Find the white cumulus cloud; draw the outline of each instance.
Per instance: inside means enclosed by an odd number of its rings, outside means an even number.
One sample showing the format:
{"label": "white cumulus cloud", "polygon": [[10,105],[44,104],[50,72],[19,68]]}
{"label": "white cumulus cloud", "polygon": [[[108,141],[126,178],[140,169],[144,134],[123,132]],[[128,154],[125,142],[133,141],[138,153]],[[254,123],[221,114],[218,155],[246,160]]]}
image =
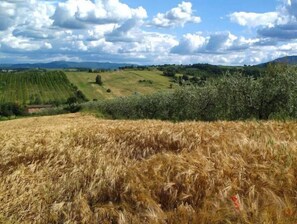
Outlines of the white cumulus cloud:
{"label": "white cumulus cloud", "polygon": [[187,23],[199,23],[201,22],[201,18],[193,15],[192,4],[191,2],[181,2],[183,3],[177,5],[177,7],[173,8],[165,13],[159,13],[154,17],[152,21],[152,25],[165,28],[168,27],[177,27],[181,26],[182,27]]}
{"label": "white cumulus cloud", "polygon": [[208,35],[204,35],[200,33],[196,34],[185,34],[179,42],[178,45],[174,46],[171,50],[172,53],[182,55],[208,54],[226,54],[232,51],[243,51],[251,46],[259,40],[255,39],[247,39],[243,37],[238,37],[229,32],[219,32]]}
{"label": "white cumulus cloud", "polygon": [[[297,0],[279,0],[280,6],[276,8],[275,12],[258,13],[252,12],[234,12],[228,16],[231,21],[240,25],[252,28],[257,31],[257,35],[249,38],[245,37],[245,32],[237,36],[226,30],[222,32],[199,32],[199,29],[191,33],[185,29],[180,28],[189,23],[201,23],[201,18],[196,15],[191,1],[185,0],[167,12],[161,12],[148,20],[147,10],[140,6],[132,7],[121,0],[0,0],[0,52],[1,62],[57,60],[62,59],[68,60],[125,62],[145,64],[180,63],[187,64],[191,63],[236,64],[256,64],[290,54],[297,54]],[[174,30],[160,32],[158,28],[170,28]],[[174,35],[175,31],[182,32]]]}
{"label": "white cumulus cloud", "polygon": [[200,34],[195,34],[187,33],[189,34],[185,34],[178,44],[178,45],[174,47],[171,51],[173,52],[171,53],[184,54],[192,54],[199,49],[200,49],[204,46],[205,46],[207,39],[203,36]]}
{"label": "white cumulus cloud", "polygon": [[242,26],[254,27],[261,26],[272,26],[277,20],[279,16],[278,12],[257,13],[250,12],[235,12],[231,14],[230,13],[229,17],[231,21],[238,24]]}
{"label": "white cumulus cloud", "polygon": [[66,0],[68,1],[59,3],[52,18],[54,21],[54,25],[64,28],[73,29],[82,29],[86,28],[88,24],[102,24],[121,23],[127,20],[132,19],[139,19],[141,20],[146,18],[147,14],[146,10],[142,7],[135,8],[130,8],[128,5],[124,4],[117,0],[97,0],[93,1],[89,0]]}
{"label": "white cumulus cloud", "polygon": [[254,27],[258,27],[257,32],[262,38],[269,38],[281,40],[290,40],[297,39],[297,0],[283,0],[278,8],[273,12],[260,13],[248,12],[235,12],[229,15],[230,21],[237,23],[242,26]]}

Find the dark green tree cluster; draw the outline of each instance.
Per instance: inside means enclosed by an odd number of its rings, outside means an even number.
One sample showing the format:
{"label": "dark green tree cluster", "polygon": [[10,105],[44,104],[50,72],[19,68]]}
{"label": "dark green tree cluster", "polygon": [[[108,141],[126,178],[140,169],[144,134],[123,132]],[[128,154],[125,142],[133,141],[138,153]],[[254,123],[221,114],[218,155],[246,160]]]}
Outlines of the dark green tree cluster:
{"label": "dark green tree cluster", "polygon": [[25,113],[25,110],[23,106],[17,103],[2,103],[4,104],[0,104],[0,116],[7,117],[15,115],[17,116],[26,114]]}
{"label": "dark green tree cluster", "polygon": [[95,80],[96,84],[101,85],[103,84],[102,79],[100,75],[97,75]]}
{"label": "dark green tree cluster", "polygon": [[74,96],[68,98],[66,102],[67,105],[64,108],[65,110],[70,112],[73,113],[77,112],[81,109],[81,105],[80,104],[84,102],[88,101],[88,100],[84,94],[79,90],[77,90]]}
{"label": "dark green tree cluster", "polygon": [[151,80],[138,80],[138,83],[151,84],[153,84],[153,81]]}
{"label": "dark green tree cluster", "polygon": [[91,73],[101,73],[109,71],[111,69],[88,69],[88,72]]}
{"label": "dark green tree cluster", "polygon": [[163,75],[169,77],[174,77],[175,76],[177,72],[175,68],[173,67],[169,67],[167,68],[163,71]]}
{"label": "dark green tree cluster", "polygon": [[193,64],[191,65],[159,65],[157,68],[164,73],[168,73],[166,72],[174,70],[175,72],[176,73],[185,75],[193,77],[204,77],[208,79],[211,78],[217,78],[222,76],[227,72],[234,74],[239,72],[243,74],[243,76],[251,76],[256,78],[257,77],[261,76],[266,67],[262,66],[237,66],[239,67],[231,66],[222,66],[206,64]]}

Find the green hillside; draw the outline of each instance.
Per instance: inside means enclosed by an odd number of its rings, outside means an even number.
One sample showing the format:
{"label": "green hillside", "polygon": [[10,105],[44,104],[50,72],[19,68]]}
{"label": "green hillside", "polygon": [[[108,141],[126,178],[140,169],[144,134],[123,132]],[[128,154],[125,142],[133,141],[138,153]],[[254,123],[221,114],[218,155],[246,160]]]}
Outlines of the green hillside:
{"label": "green hillside", "polygon": [[0,73],[0,103],[8,103],[31,104],[58,103],[62,103],[66,102],[67,98],[74,95],[75,90],[69,81],[64,72],[59,71],[28,70],[30,71],[26,71],[7,73]]}
{"label": "green hillside", "polygon": [[[66,72],[68,79],[82,91],[86,96],[89,100],[96,99],[104,99],[113,98],[119,96],[127,96],[132,95],[136,93],[145,94],[156,92],[161,90],[168,89],[172,83],[171,83],[169,78],[162,75],[162,72],[157,70],[150,71],[146,70],[142,71],[136,70],[123,70],[108,72],[99,73],[79,72]],[[95,79],[98,74],[102,77],[103,85],[101,86],[95,83]],[[112,92],[106,92],[109,88]]]}

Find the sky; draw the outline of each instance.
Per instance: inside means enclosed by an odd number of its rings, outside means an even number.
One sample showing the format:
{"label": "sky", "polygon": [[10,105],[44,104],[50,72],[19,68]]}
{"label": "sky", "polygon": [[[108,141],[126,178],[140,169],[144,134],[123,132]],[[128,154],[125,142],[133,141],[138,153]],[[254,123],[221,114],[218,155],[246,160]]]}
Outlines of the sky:
{"label": "sky", "polygon": [[50,0],[0,0],[0,63],[28,63],[58,61],[87,61],[142,64],[184,64],[205,63],[225,65],[251,65],[266,62],[284,56],[297,55],[297,0],[162,0]]}

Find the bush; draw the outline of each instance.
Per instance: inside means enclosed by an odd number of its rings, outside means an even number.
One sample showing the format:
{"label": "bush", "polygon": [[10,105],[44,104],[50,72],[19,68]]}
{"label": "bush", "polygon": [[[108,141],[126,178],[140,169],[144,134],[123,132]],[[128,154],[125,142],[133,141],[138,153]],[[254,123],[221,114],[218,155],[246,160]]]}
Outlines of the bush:
{"label": "bush", "polygon": [[174,77],[176,73],[176,69],[174,67],[170,67],[168,68],[163,71],[163,75],[169,77]]}
{"label": "bush", "polygon": [[102,82],[102,79],[100,75],[97,75],[96,78],[95,83],[96,81],[96,84],[100,85],[104,84]]}
{"label": "bush", "polygon": [[55,115],[64,114],[70,112],[70,111],[65,109],[65,107],[61,106],[55,106],[57,107],[48,108],[36,113],[35,115],[46,116]]}
{"label": "bush", "polygon": [[2,116],[7,117],[16,115],[17,116],[23,115],[25,114],[25,110],[23,106],[17,103],[3,103],[5,104],[0,104],[0,116]]}
{"label": "bush", "polygon": [[81,106],[77,103],[79,103],[79,99],[75,96],[71,97],[70,96],[67,100],[67,103],[68,105],[64,107],[64,111],[65,110],[72,113],[78,112],[81,108]]}
{"label": "bush", "polygon": [[138,80],[139,83],[152,84],[153,84],[153,81],[151,80]]}

